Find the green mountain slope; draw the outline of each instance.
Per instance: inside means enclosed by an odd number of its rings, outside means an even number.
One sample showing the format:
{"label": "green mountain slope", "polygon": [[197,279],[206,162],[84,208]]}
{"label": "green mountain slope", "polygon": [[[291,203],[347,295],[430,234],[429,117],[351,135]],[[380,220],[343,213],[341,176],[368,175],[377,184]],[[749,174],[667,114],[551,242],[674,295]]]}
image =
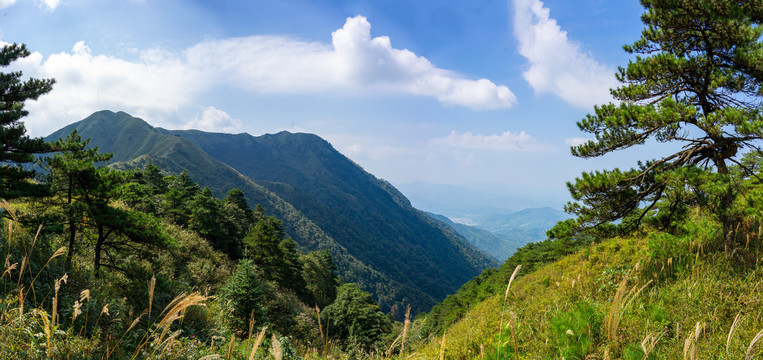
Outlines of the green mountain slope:
{"label": "green mountain slope", "polygon": [[192,130],[166,132],[194,141],[207,153],[261,184],[293,205],[361,260],[402,282],[420,289],[438,299],[442,299],[476,274],[481,269],[495,265],[494,261],[468,244],[459,234],[433,220],[424,213],[413,208],[403,195],[388,183],[375,177],[337,151],[326,141],[312,134],[295,134],[284,132],[256,137],[246,134],[215,134]]}
{"label": "green mountain slope", "polygon": [[461,236],[410,206],[406,199],[389,184],[372,176],[333,149],[328,143],[314,135],[284,133],[254,137],[247,135],[212,134],[195,131],[171,131],[152,127],[144,121],[121,112],[102,111],[49,135],[48,140],[65,136],[75,129],[103,151],[115,153],[111,164],[118,167],[135,167],[150,162],[172,174],[185,170],[201,185],[210,187],[217,196],[222,196],[233,187],[243,190],[251,204],[262,204],[268,212],[284,220],[287,233],[294,238],[303,250],[328,249],[335,258],[339,271],[346,281],[356,282],[374,295],[382,308],[399,316],[405,304],[412,304],[415,312],[424,311],[486,267],[496,265],[493,260],[467,243]]}
{"label": "green mountain slope", "polygon": [[[446,339],[432,337],[407,359],[436,359],[444,347],[449,359],[554,359],[558,358],[579,359],[759,359],[763,354],[756,336],[763,326],[760,279],[763,271],[756,263],[760,258],[760,242],[743,245],[731,256],[723,253],[719,224],[702,219],[690,222],[685,235],[678,237],[652,230],[643,236],[607,239],[538,267],[522,268],[508,290],[509,279],[503,279],[503,284],[467,310],[457,314],[458,320],[443,330]],[[503,270],[479,277],[484,279],[504,276]],[[757,236],[757,221],[750,237]],[[516,265],[507,270],[511,273]]]}
{"label": "green mountain slope", "polygon": [[442,215],[429,213],[430,216],[446,224],[459,233],[472,244],[500,261],[504,261],[520,247],[527,242],[509,240],[498,236],[489,231],[476,227],[454,222],[447,217]]}

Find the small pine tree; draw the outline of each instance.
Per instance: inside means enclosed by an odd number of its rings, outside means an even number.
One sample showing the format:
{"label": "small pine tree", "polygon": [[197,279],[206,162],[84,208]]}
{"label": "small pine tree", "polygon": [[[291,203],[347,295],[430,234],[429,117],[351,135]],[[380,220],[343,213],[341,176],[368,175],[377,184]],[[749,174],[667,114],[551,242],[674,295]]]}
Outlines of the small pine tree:
{"label": "small pine tree", "polygon": [[[24,102],[28,100],[36,100],[40,96],[50,91],[55,81],[51,79],[29,79],[25,81],[21,81],[22,71],[7,73],[0,73],[0,145],[0,198],[7,199],[25,196],[37,196],[45,194],[45,189],[43,185],[29,182],[35,175],[34,171],[23,168],[22,165],[33,163],[35,159],[35,154],[45,153],[51,150],[42,138],[31,138],[25,135],[26,129],[20,119],[28,115],[28,111],[24,110]],[[0,50],[0,66],[4,67],[9,66],[12,62],[31,55],[24,44],[6,44]]]}

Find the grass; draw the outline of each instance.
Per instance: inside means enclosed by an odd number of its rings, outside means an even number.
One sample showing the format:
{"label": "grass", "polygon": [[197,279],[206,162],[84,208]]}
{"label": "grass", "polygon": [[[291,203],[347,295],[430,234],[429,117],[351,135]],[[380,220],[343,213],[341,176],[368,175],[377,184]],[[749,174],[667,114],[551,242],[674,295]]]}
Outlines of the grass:
{"label": "grass", "polygon": [[[711,222],[701,218],[695,232],[687,231],[681,239],[663,238],[664,234],[652,232],[629,238],[616,238],[603,241],[511,281],[511,314],[517,319],[506,325],[507,293],[497,294],[474,306],[463,318],[448,329],[447,336],[432,339],[412,354],[411,359],[437,359],[442,349],[447,349],[445,359],[483,359],[481,348],[493,351],[487,358],[506,359],[559,359],[567,345],[584,340],[576,330],[552,326],[554,319],[561,319],[561,314],[574,314],[582,304],[589,304],[595,312],[606,314],[600,327],[592,329],[594,342],[582,354],[564,358],[621,359],[763,359],[763,330],[763,270],[757,261],[763,242],[756,234],[731,256],[714,250],[718,243]],[[561,344],[558,333],[568,336],[572,343]],[[671,247],[664,246],[669,239]]]}

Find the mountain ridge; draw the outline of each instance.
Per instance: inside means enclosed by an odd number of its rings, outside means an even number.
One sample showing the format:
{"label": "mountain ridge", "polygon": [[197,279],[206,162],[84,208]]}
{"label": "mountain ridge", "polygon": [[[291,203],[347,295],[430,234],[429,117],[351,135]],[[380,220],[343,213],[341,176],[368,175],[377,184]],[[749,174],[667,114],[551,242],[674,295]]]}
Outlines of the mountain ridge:
{"label": "mountain ridge", "polygon": [[[188,169],[188,174],[203,186],[209,186],[218,197],[234,187],[243,190],[252,205],[261,203],[268,212],[284,220],[285,229],[295,240],[303,251],[327,248],[336,259],[340,272],[347,280],[356,282],[374,295],[382,308],[395,314],[400,312],[405,304],[414,303],[414,312],[424,311],[485,268],[495,266],[495,261],[468,243],[462,236],[432,220],[424,213],[410,206],[410,202],[390,184],[366,172],[358,165],[339,153],[327,142],[316,135],[284,132],[257,137],[246,134],[207,133],[196,130],[169,130],[153,127],[146,122],[123,112],[100,111],[81,121],[67,126],[51,134],[47,140],[63,137],[75,129],[103,152],[115,153],[109,165],[124,168],[140,167],[150,162],[171,174]],[[214,157],[223,157],[227,162]]]}

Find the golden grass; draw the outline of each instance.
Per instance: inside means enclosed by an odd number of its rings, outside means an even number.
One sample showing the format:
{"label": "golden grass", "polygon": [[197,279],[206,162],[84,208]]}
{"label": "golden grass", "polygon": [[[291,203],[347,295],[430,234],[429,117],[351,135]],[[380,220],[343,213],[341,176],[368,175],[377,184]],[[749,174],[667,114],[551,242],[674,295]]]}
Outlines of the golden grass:
{"label": "golden grass", "polygon": [[[250,353],[249,360],[253,360],[256,353],[264,338],[267,328],[267,326],[260,330]],[[229,356],[230,358],[230,353]]]}
{"label": "golden grass", "polygon": [[404,321],[404,326],[402,334],[401,347],[400,352],[400,356],[402,356],[405,346],[406,337],[410,323],[410,313],[411,307],[409,303],[406,308],[405,320]]}

